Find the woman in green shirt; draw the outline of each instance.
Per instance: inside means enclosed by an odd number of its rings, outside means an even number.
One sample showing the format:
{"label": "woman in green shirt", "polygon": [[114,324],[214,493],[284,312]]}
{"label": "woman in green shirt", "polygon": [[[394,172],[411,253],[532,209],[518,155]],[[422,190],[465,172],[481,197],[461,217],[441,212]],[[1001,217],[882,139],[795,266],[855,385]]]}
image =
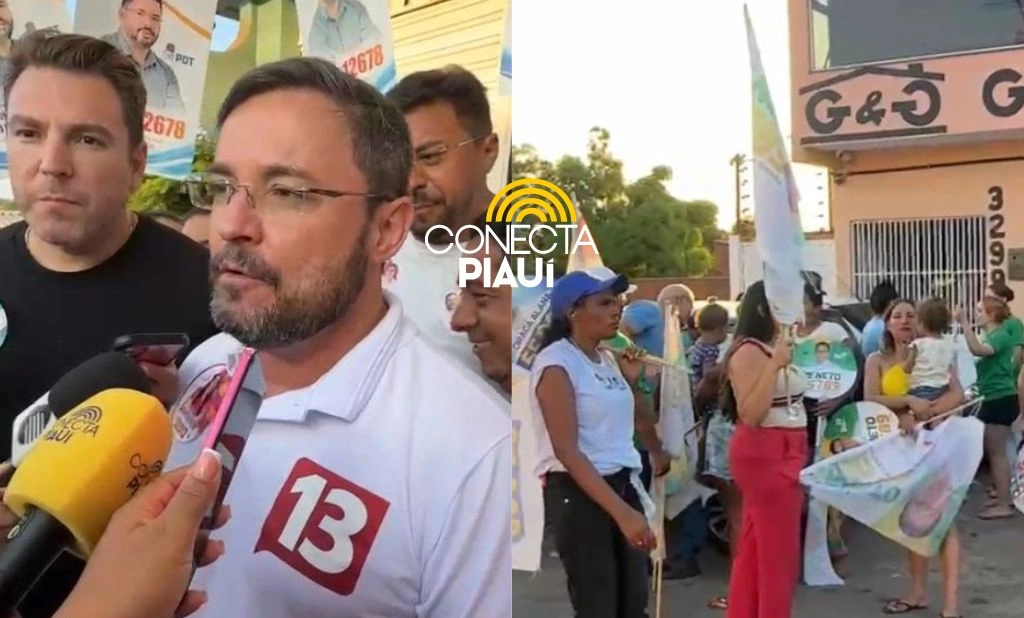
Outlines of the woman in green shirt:
{"label": "woman in green shirt", "polygon": [[1012,425],[1019,413],[1018,387],[1019,357],[1015,350],[1024,343],[1020,329],[1011,322],[1007,305],[999,299],[985,296],[979,305],[979,325],[984,331],[980,340],[961,308],[955,317],[961,326],[970,351],[978,357],[976,385],[980,395],[984,398],[978,418],[985,423],[985,448],[996,496],[989,500],[978,516],[982,519],[995,519],[1013,517],[1014,510],[1010,493],[1010,467],[1006,447]]}

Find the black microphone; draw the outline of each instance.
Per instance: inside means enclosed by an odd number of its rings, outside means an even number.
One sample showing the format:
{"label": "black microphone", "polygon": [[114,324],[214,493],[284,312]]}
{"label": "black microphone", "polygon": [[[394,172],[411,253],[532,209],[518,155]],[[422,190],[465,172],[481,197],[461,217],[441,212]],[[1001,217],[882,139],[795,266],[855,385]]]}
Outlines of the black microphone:
{"label": "black microphone", "polygon": [[124,354],[113,352],[106,352],[89,359],[62,376],[54,385],[49,392],[15,418],[12,435],[12,463],[16,468],[35,443],[56,421],[83,401],[98,393],[111,388],[125,388],[151,394],[151,386],[147,377],[137,364]]}

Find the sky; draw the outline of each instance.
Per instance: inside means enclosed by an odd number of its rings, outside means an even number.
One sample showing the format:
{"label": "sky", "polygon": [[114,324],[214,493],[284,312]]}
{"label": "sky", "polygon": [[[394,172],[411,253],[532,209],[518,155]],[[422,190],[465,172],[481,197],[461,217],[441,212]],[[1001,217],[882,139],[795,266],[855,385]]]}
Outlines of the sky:
{"label": "sky", "polygon": [[[238,21],[218,16],[215,19],[213,38],[211,49],[216,52],[225,50],[234,40],[238,31]],[[66,4],[70,15],[74,15],[77,0],[66,0]]]}
{"label": "sky", "polygon": [[[513,104],[513,142],[534,145],[544,158],[585,154],[588,130],[595,125],[610,130],[612,153],[624,162],[627,179],[639,178],[655,165],[668,164],[675,174],[668,188],[682,199],[709,199],[719,206],[719,227],[730,228],[735,218],[734,179],[730,158],[737,153],[749,153],[751,141],[750,70],[741,0],[684,1],[672,0],[634,0],[629,3],[609,3],[608,10],[595,10],[593,0],[516,0],[513,16],[513,53],[516,65]],[[790,133],[789,48],[786,0],[749,0],[750,11],[782,133],[788,141]],[[821,229],[825,223],[824,188],[815,168],[795,168],[802,195],[801,213],[806,229]]]}

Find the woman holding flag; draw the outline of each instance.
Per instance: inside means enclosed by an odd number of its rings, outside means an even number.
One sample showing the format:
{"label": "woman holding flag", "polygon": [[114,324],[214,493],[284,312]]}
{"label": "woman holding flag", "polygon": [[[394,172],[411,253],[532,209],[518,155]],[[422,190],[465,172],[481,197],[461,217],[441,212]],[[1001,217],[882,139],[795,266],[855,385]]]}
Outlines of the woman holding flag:
{"label": "woman holding flag", "polygon": [[730,448],[730,468],[743,499],[742,528],[738,551],[732,566],[727,613],[727,618],[787,618],[792,615],[792,606],[800,569],[800,529],[804,494],[799,482],[799,473],[807,462],[808,448],[806,433],[807,417],[803,402],[805,380],[802,372],[790,366],[791,346],[788,335],[774,319],[762,280],[749,286],[740,307],[733,347],[726,358],[726,379],[723,386],[722,413],[737,424]]}
{"label": "woman holding flag", "polygon": [[535,425],[546,429],[546,435],[539,436],[538,471],[544,478],[545,503],[551,506],[556,547],[566,572],[570,599],[577,618],[613,616],[620,618],[646,617],[648,592],[648,553],[657,543],[644,512],[654,509],[639,480],[641,457],[633,443],[635,398],[633,390],[642,366],[630,352],[616,359],[599,344],[617,334],[623,306],[619,297],[629,286],[623,275],[600,279],[584,271],[573,271],[560,278],[552,288],[550,306],[552,322],[530,372],[531,406],[537,421]]}
{"label": "woman holding flag", "polygon": [[[902,368],[909,355],[909,346],[917,334],[915,303],[907,300],[897,300],[890,305],[884,316],[885,326],[882,350],[869,355],[865,367],[864,398],[893,410],[899,417],[901,428],[905,431],[913,431],[918,422],[954,409],[963,403],[964,395],[954,367],[950,368],[950,383],[948,391],[933,402],[909,395],[909,378]],[[943,607],[942,618],[958,618],[958,588],[961,545],[957,530],[954,525],[949,530],[942,544],[940,556],[943,576]],[[906,596],[889,600],[883,608],[884,614],[901,614],[926,609],[928,565],[928,558],[908,550],[911,592]]]}

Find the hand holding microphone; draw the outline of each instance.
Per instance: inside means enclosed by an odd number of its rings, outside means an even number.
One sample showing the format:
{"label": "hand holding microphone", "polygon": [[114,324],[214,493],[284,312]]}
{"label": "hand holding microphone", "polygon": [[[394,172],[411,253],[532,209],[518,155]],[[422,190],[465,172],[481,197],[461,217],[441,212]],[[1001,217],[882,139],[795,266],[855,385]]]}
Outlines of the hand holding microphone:
{"label": "hand holding microphone", "polygon": [[[153,481],[117,512],[111,520],[74,591],[54,618],[160,618],[173,615],[180,617],[190,615],[205,602],[205,594],[197,591],[185,592],[193,572],[193,551],[203,517],[215,500],[220,480],[220,459],[216,452],[207,450],[190,466],[180,468]],[[207,542],[198,566],[209,565],[224,552],[220,542]],[[223,507],[216,519],[216,526],[223,525],[230,513]]]}
{"label": "hand holding microphone", "polygon": [[[90,556],[113,514],[151,480],[159,476],[171,444],[170,420],[162,404],[154,397],[138,390],[110,388],[91,397],[61,418],[35,443],[21,462],[4,493],[4,504],[21,519],[8,536],[6,545],[0,552],[0,616],[9,615],[40,576],[63,550],[71,548],[84,557]],[[116,354],[105,356],[129,372],[134,371],[146,385],[148,381],[131,360]]]}

